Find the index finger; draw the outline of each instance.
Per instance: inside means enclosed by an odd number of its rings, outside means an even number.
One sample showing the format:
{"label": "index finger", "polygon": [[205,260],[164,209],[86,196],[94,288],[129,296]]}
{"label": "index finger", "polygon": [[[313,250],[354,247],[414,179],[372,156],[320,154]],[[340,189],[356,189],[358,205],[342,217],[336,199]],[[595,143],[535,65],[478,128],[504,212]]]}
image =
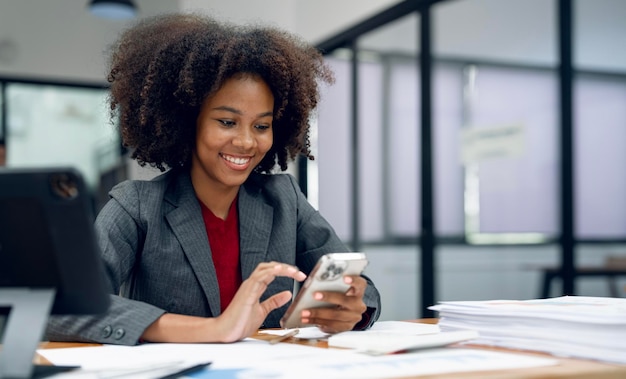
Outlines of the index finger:
{"label": "index finger", "polygon": [[305,279],[306,275],[296,267],[285,263],[275,262],[268,262],[273,265],[273,273],[277,276],[285,276],[290,277],[296,280],[301,281]]}

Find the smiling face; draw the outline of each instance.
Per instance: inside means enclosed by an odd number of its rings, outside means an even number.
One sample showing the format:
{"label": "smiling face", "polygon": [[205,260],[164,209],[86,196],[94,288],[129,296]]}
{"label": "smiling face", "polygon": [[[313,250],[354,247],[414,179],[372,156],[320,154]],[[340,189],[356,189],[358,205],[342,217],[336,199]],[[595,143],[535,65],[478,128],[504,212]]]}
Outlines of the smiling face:
{"label": "smiling face", "polygon": [[195,186],[199,185],[217,191],[236,191],[244,182],[270,149],[273,142],[273,133],[272,129],[274,98],[269,86],[259,76],[239,75],[226,80],[218,91],[204,101],[197,120],[197,130],[196,143],[192,158],[191,175]]}

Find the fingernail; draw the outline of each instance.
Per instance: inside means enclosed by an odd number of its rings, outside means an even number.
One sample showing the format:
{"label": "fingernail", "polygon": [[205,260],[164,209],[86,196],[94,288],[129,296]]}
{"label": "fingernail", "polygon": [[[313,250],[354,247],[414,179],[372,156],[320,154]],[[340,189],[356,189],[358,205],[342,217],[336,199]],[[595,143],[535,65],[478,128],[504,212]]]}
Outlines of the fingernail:
{"label": "fingernail", "polygon": [[321,300],[323,297],[322,293],[318,292],[317,292],[314,294],[314,298],[317,300]]}
{"label": "fingernail", "polygon": [[352,277],[347,276],[345,277],[344,278],[344,282],[348,284],[351,284],[353,281]]}
{"label": "fingernail", "polygon": [[311,314],[312,313],[308,310],[304,310],[303,312],[302,310],[301,316],[304,317],[309,317]]}

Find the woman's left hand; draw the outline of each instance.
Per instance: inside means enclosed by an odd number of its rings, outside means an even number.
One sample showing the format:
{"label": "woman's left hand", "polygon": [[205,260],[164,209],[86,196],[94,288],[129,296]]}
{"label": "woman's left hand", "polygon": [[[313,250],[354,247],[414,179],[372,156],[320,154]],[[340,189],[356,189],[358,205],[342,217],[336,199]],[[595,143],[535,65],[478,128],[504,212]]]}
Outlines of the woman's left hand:
{"label": "woman's left hand", "polygon": [[368,282],[362,277],[357,275],[355,276],[345,276],[344,281],[351,286],[345,293],[324,291],[315,292],[313,297],[317,300],[322,300],[335,305],[335,307],[323,308],[317,308],[304,310],[301,315],[303,323],[317,325],[323,332],[330,333],[335,333],[352,330],[357,323],[361,320],[363,314],[367,308],[363,300],[363,296]]}

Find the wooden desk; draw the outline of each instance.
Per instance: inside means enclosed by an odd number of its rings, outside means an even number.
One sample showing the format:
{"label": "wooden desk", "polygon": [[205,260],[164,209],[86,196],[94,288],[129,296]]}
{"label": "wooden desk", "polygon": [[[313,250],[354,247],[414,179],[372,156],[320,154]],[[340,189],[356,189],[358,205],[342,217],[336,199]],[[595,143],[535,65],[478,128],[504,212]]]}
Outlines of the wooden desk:
{"label": "wooden desk", "polygon": [[[525,379],[569,378],[578,379],[588,378],[599,379],[626,379],[626,365],[615,365],[576,359],[559,359],[560,365],[553,366],[511,370],[476,371],[464,373],[456,373],[420,376],[414,378],[451,379],[465,378],[474,379],[502,379],[506,378]],[[53,348],[99,346],[96,344],[47,342],[42,344],[41,348]],[[531,352],[522,352],[505,349],[473,345],[471,348],[508,352],[513,352],[527,355],[545,357],[550,355]],[[290,338],[284,342],[311,346],[311,341],[301,340],[297,338]],[[271,339],[276,336],[264,334],[255,334],[254,338],[265,340]],[[328,348],[327,341],[317,341],[312,344],[320,348]],[[39,364],[49,364],[42,356],[37,356],[35,362]],[[433,319],[423,319],[416,322],[433,323]],[[463,348],[470,347],[466,344]]]}

